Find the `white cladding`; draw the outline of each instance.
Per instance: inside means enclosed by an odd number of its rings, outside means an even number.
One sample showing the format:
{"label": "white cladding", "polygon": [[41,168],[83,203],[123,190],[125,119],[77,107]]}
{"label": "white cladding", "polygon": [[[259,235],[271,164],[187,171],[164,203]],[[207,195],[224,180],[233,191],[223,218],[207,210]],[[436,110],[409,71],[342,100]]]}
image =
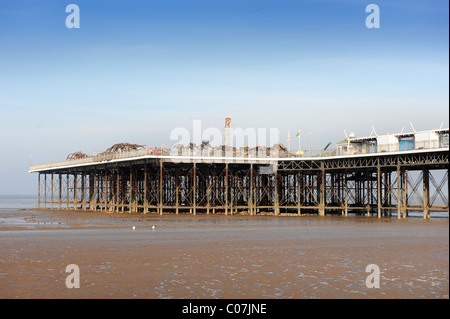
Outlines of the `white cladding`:
{"label": "white cladding", "polygon": [[434,148],[438,148],[439,146],[439,135],[434,131],[424,131],[420,132],[415,132],[415,149]]}
{"label": "white cladding", "polygon": [[377,136],[377,151],[380,152],[389,152],[398,151],[399,147],[399,142],[398,137],[392,134],[386,134],[388,135],[383,135]]}

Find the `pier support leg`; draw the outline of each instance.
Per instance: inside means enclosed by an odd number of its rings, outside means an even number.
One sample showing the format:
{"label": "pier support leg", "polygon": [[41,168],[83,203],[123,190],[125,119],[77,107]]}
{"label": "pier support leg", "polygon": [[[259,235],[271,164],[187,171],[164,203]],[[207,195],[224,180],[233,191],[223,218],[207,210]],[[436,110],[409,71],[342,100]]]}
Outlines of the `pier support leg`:
{"label": "pier support leg", "polygon": [[41,173],[38,173],[38,208],[40,208],[41,196],[40,197],[41,189]]}
{"label": "pier support leg", "polygon": [[176,214],[179,214],[179,167],[177,167],[175,173],[176,173],[175,180],[175,200],[176,210]]}
{"label": "pier support leg", "polygon": [[89,176],[89,210],[93,211],[94,209],[94,177],[92,172]]}
{"label": "pier support leg", "polygon": [[69,207],[69,195],[70,197],[69,189],[69,185],[70,175],[68,174],[66,174],[66,209],[70,208]]}
{"label": "pier support leg", "polygon": [[250,178],[248,199],[249,209],[249,214],[252,215],[253,215],[253,164],[250,164]]}
{"label": "pier support leg", "polygon": [[404,175],[404,195],[404,205],[403,218],[406,218],[408,215],[408,170],[405,170]]}
{"label": "pier support leg", "polygon": [[211,190],[209,186],[208,184],[206,192],[207,208],[207,215],[211,214],[210,213],[210,196]]}
{"label": "pier support leg", "polygon": [[225,170],[226,170],[225,175],[225,215],[228,215],[228,190],[229,170],[228,163],[226,163]]}
{"label": "pier support leg", "polygon": [[109,193],[108,176],[108,172],[109,171],[105,170],[104,181],[104,208],[106,213],[108,211],[109,197],[108,199]]}
{"label": "pier support leg", "polygon": [[196,164],[194,161],[193,166],[193,214],[195,217],[196,213],[196,201],[197,189],[196,172]]}
{"label": "pier support leg", "polygon": [[94,194],[93,199],[94,203],[93,208],[94,211],[97,211],[97,205],[99,201],[98,202],[99,190],[99,177],[97,173],[94,176]]}
{"label": "pier support leg", "polygon": [[51,208],[53,211],[53,204],[54,200],[53,196],[54,180],[54,175],[52,172],[51,177]]}
{"label": "pier support leg", "polygon": [[160,164],[159,177],[159,204],[158,202],[159,210],[159,214],[162,215],[163,213],[163,164],[161,160]]}
{"label": "pier support leg", "polygon": [[47,174],[45,174],[44,177],[44,207],[47,208],[47,199],[46,195],[47,187]]}
{"label": "pier support leg", "polygon": [[230,180],[231,178],[229,187],[230,191],[230,200],[229,202],[230,214],[233,215],[234,211],[235,202],[234,193],[235,190],[233,186],[234,186],[236,176],[235,176],[232,174],[230,178]]}
{"label": "pier support leg", "polygon": [[320,182],[319,191],[319,216],[325,216],[325,172],[323,168],[322,169],[319,175]]}
{"label": "pier support leg", "polygon": [[381,168],[378,164],[377,169],[377,217],[380,218],[381,218],[381,205],[382,207],[381,200],[382,200],[381,193]]}
{"label": "pier support leg", "polygon": [[74,189],[73,193],[74,195],[73,202],[74,208],[76,211],[77,207],[77,174],[75,174],[77,173],[73,174],[74,178],[74,184],[73,184]]}
{"label": "pier support leg", "polygon": [[211,189],[211,183],[212,179],[211,176],[207,179],[206,183],[207,183],[206,197],[207,203],[207,213],[209,216],[210,212],[210,205]]}
{"label": "pier support leg", "polygon": [[301,192],[301,188],[302,174],[299,172],[297,175],[297,212],[300,217],[301,213],[301,207],[302,201]]}
{"label": "pier support leg", "polygon": [[402,179],[400,167],[401,166],[397,165],[397,218],[399,219],[401,218],[402,210]]}
{"label": "pier support leg", "polygon": [[130,166],[130,174],[129,191],[129,211],[130,213],[134,212],[134,199],[133,182],[133,169],[131,165]]}
{"label": "pier support leg", "polygon": [[423,172],[423,218],[425,219],[429,219],[430,217],[429,204],[429,171],[428,169],[424,169]]}
{"label": "pier support leg", "polygon": [[58,185],[59,189],[58,194],[58,209],[61,210],[61,204],[62,188],[62,181],[61,179],[62,175],[60,174],[58,174]]}
{"label": "pier support leg", "polygon": [[82,175],[82,194],[83,198],[82,203],[82,210],[86,210],[86,175],[84,172]]}
{"label": "pier support leg", "polygon": [[274,189],[275,194],[274,199],[275,203],[274,204],[275,210],[275,214],[277,217],[280,213],[279,204],[279,190],[278,186],[279,182],[278,177],[278,173],[277,170],[274,174],[274,184],[275,182]]}
{"label": "pier support leg", "polygon": [[405,170],[401,170],[400,174],[401,176],[401,214],[401,218],[405,218],[406,214],[406,183],[405,174],[406,174]]}
{"label": "pier support leg", "polygon": [[147,179],[148,181],[147,167],[147,163],[145,163],[144,170],[144,194],[143,198],[144,202],[144,214],[148,213],[148,201],[147,196],[148,188]]}
{"label": "pier support leg", "polygon": [[347,172],[345,172],[344,181],[345,184],[344,185],[345,199],[344,210],[344,214],[347,218],[348,214],[348,187]]}
{"label": "pier support leg", "polygon": [[115,203],[116,207],[116,212],[119,212],[120,196],[120,176],[119,171],[117,168],[116,175],[116,196]]}

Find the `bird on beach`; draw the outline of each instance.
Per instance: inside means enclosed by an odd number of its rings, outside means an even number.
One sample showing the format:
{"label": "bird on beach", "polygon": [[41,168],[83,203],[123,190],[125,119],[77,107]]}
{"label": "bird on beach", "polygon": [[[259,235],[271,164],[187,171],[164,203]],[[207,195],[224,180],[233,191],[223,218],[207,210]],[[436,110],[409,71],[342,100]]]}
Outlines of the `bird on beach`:
{"label": "bird on beach", "polygon": [[135,226],[133,226],[132,229],[135,230]]}
{"label": "bird on beach", "polygon": [[154,226],[153,224],[152,229],[155,229],[155,225]]}

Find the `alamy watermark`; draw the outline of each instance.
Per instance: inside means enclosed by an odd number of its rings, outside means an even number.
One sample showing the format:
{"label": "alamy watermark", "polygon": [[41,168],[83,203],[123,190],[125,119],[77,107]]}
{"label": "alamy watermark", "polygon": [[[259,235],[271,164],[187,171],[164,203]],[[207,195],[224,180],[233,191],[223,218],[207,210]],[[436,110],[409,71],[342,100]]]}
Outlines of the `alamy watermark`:
{"label": "alamy watermark", "polygon": [[[380,288],[380,269],[378,265],[374,264],[370,264],[366,266],[365,272],[370,273],[366,278],[365,283],[366,287],[370,289],[375,288]],[[78,265],[74,264],[71,264],[66,267],[66,273],[71,273],[66,277],[65,284],[68,289],[76,288],[80,288],[80,269]]]}
{"label": "alamy watermark", "polygon": [[70,4],[66,6],[65,12],[70,13],[66,18],[65,23],[67,28],[71,29],[72,28],[80,28],[80,10],[78,5],[74,4]]}
{"label": "alamy watermark", "polygon": [[[80,28],[80,9],[78,5],[74,4],[70,4],[66,6],[65,13],[71,13],[67,16],[65,21],[66,27],[70,29],[75,28],[77,29]],[[376,28],[376,29],[380,28],[380,10],[378,5],[374,4],[370,4],[366,6],[365,12],[370,14],[366,17],[365,24],[368,29]]]}
{"label": "alamy watermark", "polygon": [[371,289],[374,288],[380,288],[380,270],[377,264],[368,264],[366,268],[366,273],[370,273],[367,277],[365,283],[367,288]]}
{"label": "alamy watermark", "polygon": [[66,273],[70,273],[66,278],[65,285],[66,283],[66,287],[70,289],[75,288],[80,288],[80,270],[78,265],[74,264],[71,264],[66,267]]}
{"label": "alamy watermark", "polygon": [[[202,124],[201,120],[194,120],[192,130],[182,127],[178,127],[173,129],[170,134],[170,140],[175,142],[174,146],[166,152],[170,155],[172,161],[176,163],[195,160],[201,162],[212,157],[216,158],[216,161],[232,162],[237,158],[257,158],[259,162],[270,165],[262,170],[267,173],[274,172],[275,168],[271,160],[276,158],[288,156],[289,152],[288,148],[280,142],[280,130],[277,128],[238,128],[226,127],[221,129],[213,127],[202,128]],[[263,159],[267,159],[267,161],[260,161]]]}
{"label": "alamy watermark", "polygon": [[366,6],[366,13],[370,13],[366,18],[365,25],[366,23],[366,27],[370,29],[375,28],[380,28],[380,10],[377,4],[370,4]]}

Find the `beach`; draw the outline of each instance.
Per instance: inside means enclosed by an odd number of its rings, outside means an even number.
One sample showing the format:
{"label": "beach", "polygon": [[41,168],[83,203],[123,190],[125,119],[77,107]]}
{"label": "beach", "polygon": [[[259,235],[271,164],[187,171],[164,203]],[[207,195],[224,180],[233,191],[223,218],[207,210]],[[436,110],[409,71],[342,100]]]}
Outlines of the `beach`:
{"label": "beach", "polygon": [[[211,299],[236,298],[255,299],[362,298],[449,298],[449,218],[424,219],[411,217],[404,219],[357,216],[296,216],[242,216],[171,214],[166,215],[93,212],[89,211],[59,211],[28,209],[0,209],[0,298],[144,298]],[[80,288],[66,288],[66,266],[76,264],[80,272]],[[368,288],[366,266],[376,264],[380,271],[380,288]]]}

